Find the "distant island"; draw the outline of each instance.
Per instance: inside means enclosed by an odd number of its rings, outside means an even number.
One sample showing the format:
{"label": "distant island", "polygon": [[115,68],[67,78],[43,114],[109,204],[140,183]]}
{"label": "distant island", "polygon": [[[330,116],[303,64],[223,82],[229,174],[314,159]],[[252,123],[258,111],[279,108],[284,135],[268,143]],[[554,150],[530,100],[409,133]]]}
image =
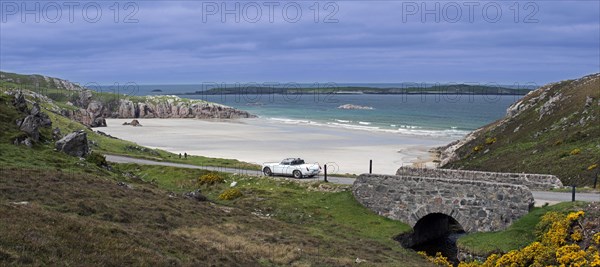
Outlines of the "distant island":
{"label": "distant island", "polygon": [[160,89],[155,89],[150,92],[164,92]]}
{"label": "distant island", "polygon": [[444,85],[420,86],[397,88],[357,87],[348,86],[340,87],[318,88],[305,87],[301,88],[265,87],[255,86],[257,87],[234,87],[226,88],[218,87],[203,91],[185,92],[175,93],[175,95],[212,95],[245,94],[417,94],[453,94],[476,95],[525,95],[531,91],[531,89],[521,89],[493,86],[472,85],[462,84]]}

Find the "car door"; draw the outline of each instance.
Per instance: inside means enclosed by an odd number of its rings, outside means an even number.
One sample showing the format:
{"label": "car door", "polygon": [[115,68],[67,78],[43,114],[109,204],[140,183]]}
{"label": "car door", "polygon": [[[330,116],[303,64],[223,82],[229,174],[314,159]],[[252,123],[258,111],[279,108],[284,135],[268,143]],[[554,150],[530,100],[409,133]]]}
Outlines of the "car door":
{"label": "car door", "polygon": [[284,160],[278,164],[274,166],[273,171],[274,174],[283,175],[281,174],[286,174],[286,170],[288,169],[290,162],[289,160]]}
{"label": "car door", "polygon": [[286,171],[286,175],[293,175],[294,170],[297,170],[299,166],[298,163],[300,163],[296,160],[292,160],[288,166],[285,171]]}

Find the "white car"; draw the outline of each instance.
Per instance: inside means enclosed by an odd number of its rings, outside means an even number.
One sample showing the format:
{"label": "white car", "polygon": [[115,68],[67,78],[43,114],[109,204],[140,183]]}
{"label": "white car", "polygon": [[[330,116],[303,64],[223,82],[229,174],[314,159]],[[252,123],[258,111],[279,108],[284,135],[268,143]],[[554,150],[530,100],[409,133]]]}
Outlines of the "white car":
{"label": "white car", "polygon": [[312,177],[319,174],[321,168],[318,163],[310,164],[306,164],[303,159],[297,158],[286,158],[280,162],[270,163],[264,163],[262,167],[262,171],[266,176],[279,175],[292,176],[296,178],[308,177]]}

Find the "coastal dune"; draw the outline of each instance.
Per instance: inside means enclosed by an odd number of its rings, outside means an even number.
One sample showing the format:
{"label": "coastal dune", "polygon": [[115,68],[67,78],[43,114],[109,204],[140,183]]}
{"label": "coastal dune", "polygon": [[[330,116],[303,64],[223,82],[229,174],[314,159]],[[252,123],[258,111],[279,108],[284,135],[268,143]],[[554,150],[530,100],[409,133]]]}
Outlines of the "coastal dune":
{"label": "coastal dune", "polygon": [[404,166],[424,165],[433,166],[432,157],[428,149],[448,143],[450,139],[410,136],[394,133],[376,132],[320,126],[286,124],[259,118],[254,119],[218,120],[179,119],[138,119],[144,127],[136,127],[121,125],[131,119],[107,119],[107,127],[100,130],[119,138],[132,141],[144,146],[166,150],[171,152],[220,158],[230,158],[258,164],[277,161],[289,157],[302,157],[308,162],[317,162],[322,165],[328,163],[328,173],[351,174],[359,174],[369,172],[369,160],[373,159],[373,173],[394,174],[399,167]]}

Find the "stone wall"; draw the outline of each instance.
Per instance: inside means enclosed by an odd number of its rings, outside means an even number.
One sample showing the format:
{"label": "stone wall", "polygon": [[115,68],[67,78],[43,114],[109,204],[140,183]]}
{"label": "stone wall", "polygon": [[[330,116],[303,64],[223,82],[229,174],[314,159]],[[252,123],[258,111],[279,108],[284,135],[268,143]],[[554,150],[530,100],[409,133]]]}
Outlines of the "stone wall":
{"label": "stone wall", "polygon": [[402,167],[397,170],[396,175],[452,179],[469,180],[475,181],[477,180],[482,181],[523,185],[527,186],[531,190],[547,190],[563,186],[560,180],[554,175],[538,174],[512,173],[485,172],[481,171],[470,171],[464,170],[444,169],[422,168]]}
{"label": "stone wall", "polygon": [[466,232],[491,231],[496,231],[504,229],[520,217],[528,213],[534,202],[533,194],[526,186],[456,179],[443,179],[420,177],[385,175],[363,174],[356,179],[352,189],[353,194],[358,202],[380,215],[407,223],[413,228],[419,220],[428,214],[439,213],[447,215],[455,219]]}

